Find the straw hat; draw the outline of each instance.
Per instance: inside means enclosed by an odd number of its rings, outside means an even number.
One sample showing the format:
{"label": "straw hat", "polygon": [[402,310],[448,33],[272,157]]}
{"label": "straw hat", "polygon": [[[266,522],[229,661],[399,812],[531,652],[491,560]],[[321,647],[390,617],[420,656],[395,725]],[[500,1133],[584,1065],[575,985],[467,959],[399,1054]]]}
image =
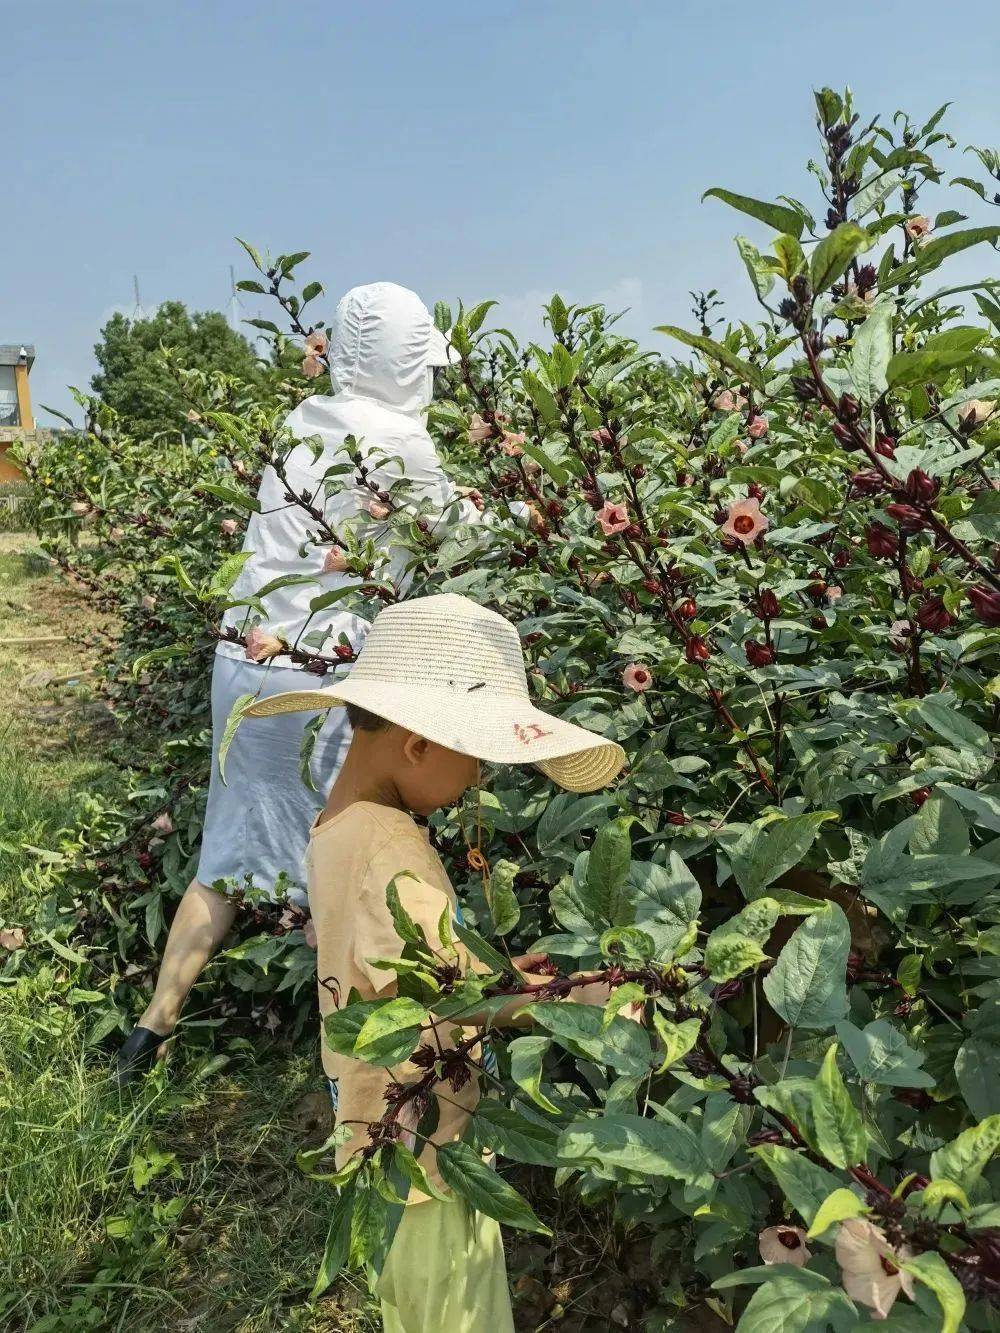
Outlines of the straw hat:
{"label": "straw hat", "polygon": [[247,715],[259,717],[294,711],[315,711],[351,703],[457,752],[494,763],[513,764],[533,763],[561,787],[574,792],[594,791],[610,783],[622,769],[626,755],[619,745],[537,709],[530,701],[520,641],[516,628],[501,616],[458,594],[439,594],[405,601],[380,611],[347,679],[327,689],[286,692],[261,699],[247,709]]}

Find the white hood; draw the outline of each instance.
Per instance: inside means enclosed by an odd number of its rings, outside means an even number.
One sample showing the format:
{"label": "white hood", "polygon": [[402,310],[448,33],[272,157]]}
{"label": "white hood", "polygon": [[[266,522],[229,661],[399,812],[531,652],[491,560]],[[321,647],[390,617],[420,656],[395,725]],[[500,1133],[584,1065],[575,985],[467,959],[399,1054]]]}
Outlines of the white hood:
{"label": "white hood", "polygon": [[331,379],[336,393],[369,398],[396,412],[418,417],[430,406],[433,389],[433,368],[447,362],[446,345],[425,305],[414,292],[392,283],[380,282],[352,288],[338,304],[333,321],[330,368]]}

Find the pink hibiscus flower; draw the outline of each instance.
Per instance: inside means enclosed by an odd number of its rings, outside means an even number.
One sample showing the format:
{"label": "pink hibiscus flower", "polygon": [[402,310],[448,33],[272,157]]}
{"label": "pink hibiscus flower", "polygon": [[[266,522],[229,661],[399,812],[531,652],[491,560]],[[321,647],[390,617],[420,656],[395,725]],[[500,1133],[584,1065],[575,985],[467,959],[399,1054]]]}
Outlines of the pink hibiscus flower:
{"label": "pink hibiscus flower", "polygon": [[721,528],[722,533],[746,545],[753,543],[759,534],[766,530],[769,524],[767,517],[761,512],[760,501],[752,496],[744,500],[731,503],[728,509],[726,521]]}
{"label": "pink hibiscus flower", "polygon": [[649,689],[652,684],[652,676],[648,669],[636,663],[631,663],[622,671],[622,679],[625,686],[636,692],[643,692]]}
{"label": "pink hibiscus flower", "polygon": [[631,524],[626,505],[606,502],[595,516],[605,535],[609,536],[625,530]]}
{"label": "pink hibiscus flower", "polygon": [[759,1234],[759,1254],[765,1265],[785,1263],[800,1267],[804,1266],[812,1255],[806,1243],[806,1233],[801,1227],[786,1225],[779,1225],[767,1228]]}
{"label": "pink hibiscus flower", "polygon": [[894,1250],[878,1227],[863,1218],[850,1218],[840,1224],[835,1247],[836,1258],[841,1268],[844,1290],[851,1299],[871,1308],[878,1319],[885,1319],[901,1291],[912,1300],[914,1279],[900,1267],[911,1255],[907,1249]]}

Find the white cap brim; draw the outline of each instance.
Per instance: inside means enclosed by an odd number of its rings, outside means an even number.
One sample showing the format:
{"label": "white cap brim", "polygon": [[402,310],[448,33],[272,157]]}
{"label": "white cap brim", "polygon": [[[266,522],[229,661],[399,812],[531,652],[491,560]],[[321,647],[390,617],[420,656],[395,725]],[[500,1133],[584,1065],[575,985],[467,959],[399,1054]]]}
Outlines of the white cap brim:
{"label": "white cap brim", "polygon": [[453,689],[350,678],[337,685],[323,690],[291,691],[261,699],[246,709],[247,716],[260,717],[299,711],[313,712],[351,703],[454,751],[494,764],[534,764],[557,784],[572,792],[593,792],[608,785],[621,773],[626,757],[621,746],[534,707],[527,698],[482,689],[457,693]]}

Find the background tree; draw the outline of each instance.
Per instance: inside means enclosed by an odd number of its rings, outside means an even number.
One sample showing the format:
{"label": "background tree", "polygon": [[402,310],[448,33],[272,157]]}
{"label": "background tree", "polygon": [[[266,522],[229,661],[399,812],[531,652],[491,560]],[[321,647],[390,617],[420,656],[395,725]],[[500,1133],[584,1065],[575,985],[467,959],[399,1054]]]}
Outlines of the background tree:
{"label": "background tree", "polygon": [[164,350],[175,353],[179,363],[189,369],[224,372],[252,382],[261,373],[254,350],[244,337],[229,326],[224,315],[216,311],[190,313],[181,301],[162,302],[152,318],[131,319],[117,312],[104,326],[94,352],[101,370],[90,381],[94,392],[118,414],[127,431],[141,438],[168,430],[182,430],[189,405],[164,357]]}

